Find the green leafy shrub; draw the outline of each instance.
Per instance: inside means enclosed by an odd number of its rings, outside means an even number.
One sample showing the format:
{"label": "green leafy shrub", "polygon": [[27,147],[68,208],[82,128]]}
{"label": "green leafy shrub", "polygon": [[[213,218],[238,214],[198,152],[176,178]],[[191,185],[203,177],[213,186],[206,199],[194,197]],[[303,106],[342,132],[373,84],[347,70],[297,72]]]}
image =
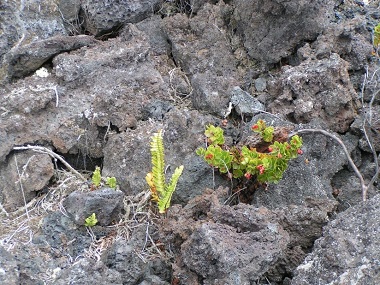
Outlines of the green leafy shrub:
{"label": "green leafy shrub", "polygon": [[302,138],[297,135],[293,136],[289,142],[285,142],[273,141],[274,137],[274,128],[266,125],[265,121],[260,120],[252,126],[252,130],[260,135],[263,141],[269,144],[267,148],[267,152],[259,152],[254,148],[244,146],[240,149],[236,147],[229,147],[224,145],[224,138],[223,129],[210,125],[206,127],[205,134],[208,144],[207,148],[199,147],[196,152],[200,156],[211,166],[219,169],[220,173],[227,173],[229,177],[239,178],[243,176],[250,180],[253,175],[257,177],[258,182],[265,183],[278,183],[281,179],[288,166],[288,161],[295,158],[302,153],[301,147],[302,145]]}
{"label": "green leafy shrub", "polygon": [[153,200],[157,202],[159,213],[165,213],[170,206],[171,198],[176,188],[177,183],[179,178],[183,172],[184,166],[182,165],[176,168],[170,180],[169,184],[166,184],[165,173],[164,150],[162,131],[160,131],[153,135],[151,139],[151,144],[152,168],[152,172],[149,172],[146,176],[146,181],[150,187],[151,194]]}

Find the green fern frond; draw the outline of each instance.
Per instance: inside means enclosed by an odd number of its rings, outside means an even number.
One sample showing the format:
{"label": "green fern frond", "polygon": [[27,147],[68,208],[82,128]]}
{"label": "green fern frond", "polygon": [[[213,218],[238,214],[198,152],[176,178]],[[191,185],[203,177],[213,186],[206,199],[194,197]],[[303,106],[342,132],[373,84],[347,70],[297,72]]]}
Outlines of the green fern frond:
{"label": "green fern frond", "polygon": [[151,139],[152,172],[148,173],[145,178],[150,188],[152,199],[157,202],[159,213],[165,213],[170,206],[170,201],[177,184],[178,180],[182,173],[184,166],[182,165],[175,169],[169,184],[166,184],[165,175],[164,148],[163,142],[162,131],[160,131],[153,135]]}
{"label": "green fern frond", "polygon": [[95,187],[99,187],[101,183],[101,178],[100,167],[96,166],[96,168],[93,173],[92,178],[92,183],[93,183]]}
{"label": "green fern frond", "polygon": [[152,164],[153,182],[160,197],[165,191],[165,177],[164,173],[165,169],[164,170],[165,165],[164,160],[164,148],[163,143],[162,132],[161,129],[158,133],[154,134],[151,140],[151,148]]}
{"label": "green fern frond", "polygon": [[159,200],[158,205],[159,213],[165,213],[168,208],[170,207],[170,203],[173,192],[175,191],[178,180],[181,175],[183,171],[184,167],[182,164],[181,166],[177,167],[174,172],[168,185],[166,185],[165,191],[161,198]]}

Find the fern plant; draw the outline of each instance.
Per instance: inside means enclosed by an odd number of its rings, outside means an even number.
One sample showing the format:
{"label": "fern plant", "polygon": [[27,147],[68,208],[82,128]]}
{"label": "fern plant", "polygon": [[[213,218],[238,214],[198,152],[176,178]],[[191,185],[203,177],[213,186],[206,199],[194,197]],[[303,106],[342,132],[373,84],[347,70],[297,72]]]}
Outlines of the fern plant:
{"label": "fern plant", "polygon": [[379,47],[380,41],[380,22],[374,29],[373,40],[373,44],[376,49]]}
{"label": "fern plant", "polygon": [[115,189],[117,188],[117,182],[115,177],[109,177],[103,178],[101,175],[100,167],[96,166],[91,179],[93,185],[95,189],[96,188],[100,187],[102,184],[102,180],[106,182],[104,183],[110,187],[110,188]]}
{"label": "fern plant", "polygon": [[160,131],[153,135],[151,139],[150,148],[152,160],[152,172],[149,172],[146,176],[146,181],[150,188],[152,198],[157,204],[160,213],[165,213],[170,206],[171,198],[176,188],[177,183],[183,171],[184,167],[183,165],[176,168],[168,184],[166,184],[165,173],[164,150],[162,131]]}

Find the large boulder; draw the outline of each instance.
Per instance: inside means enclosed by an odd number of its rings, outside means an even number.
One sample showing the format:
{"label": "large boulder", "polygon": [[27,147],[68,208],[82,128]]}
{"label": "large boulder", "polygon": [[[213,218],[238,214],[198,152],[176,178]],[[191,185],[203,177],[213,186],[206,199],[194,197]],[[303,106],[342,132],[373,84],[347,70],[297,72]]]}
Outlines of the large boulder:
{"label": "large boulder", "polygon": [[334,1],[320,0],[311,2],[306,0],[288,1],[271,0],[267,1],[236,0],[232,23],[237,32],[243,39],[245,47],[251,57],[265,64],[271,64],[279,62],[281,58],[287,57],[292,54],[299,43],[301,42],[315,39],[329,24],[333,17]]}
{"label": "large boulder", "polygon": [[374,198],[353,207],[342,213],[324,229],[323,236],[315,243],[313,251],[297,269],[295,272],[295,276],[292,281],[293,285],[310,284],[347,284],[351,283],[358,284],[374,285],[380,283],[380,277],[378,273],[380,268],[378,260],[379,254],[378,250],[380,245],[379,232],[379,219],[380,195],[374,196]]}
{"label": "large boulder", "polygon": [[97,42],[93,37],[82,35],[78,36],[57,36],[23,45],[8,52],[4,58],[5,60],[3,68],[7,67],[7,73],[8,79],[17,79],[29,75],[41,67],[45,63],[50,60],[55,56],[61,53],[71,51],[86,46],[92,46]]}
{"label": "large boulder", "polygon": [[40,1],[29,1],[25,3],[21,1],[12,0],[10,1],[2,1],[0,5],[0,30],[2,31],[0,35],[0,84],[7,82],[13,77],[14,73],[8,74],[8,70],[14,63],[11,58],[6,56],[9,52],[17,54],[18,50],[24,46],[29,45],[33,43],[37,44],[39,41],[47,39],[51,37],[68,35],[64,26],[64,21],[61,16],[58,7],[59,0],[52,0],[44,1],[43,5]]}
{"label": "large boulder", "polygon": [[329,216],[335,209],[336,203],[321,199],[306,199],[302,206],[290,205],[281,209],[271,210],[265,207],[255,207],[251,205],[241,204],[234,206],[225,205],[226,193],[225,189],[219,188],[214,191],[205,189],[203,195],[193,198],[185,207],[173,206],[170,211],[167,218],[160,229],[160,239],[176,255],[173,275],[188,284],[201,284],[196,281],[200,276],[205,284],[248,284],[265,276],[274,282],[280,282],[285,275],[290,275],[310,250],[315,240],[321,235],[322,229],[329,221]]}
{"label": "large boulder", "polygon": [[108,226],[119,220],[123,209],[123,198],[124,196],[122,191],[109,188],[103,188],[98,190],[87,192],[76,191],[70,194],[63,202],[64,208],[77,225],[84,225],[86,217],[87,218],[95,212],[99,225],[104,226]]}
{"label": "large boulder", "polygon": [[[24,80],[16,83],[8,88],[0,89],[0,101],[2,108],[2,123],[0,127],[0,160],[3,161],[13,146],[40,141],[50,144],[61,153],[82,154],[86,157],[98,158],[103,156],[101,149],[104,143],[107,128],[122,131],[128,128],[135,128],[137,120],[142,118],[141,110],[144,105],[149,103],[152,98],[157,99],[166,95],[162,92],[166,85],[148,56],[149,46],[135,28],[136,34],[125,32],[126,36],[130,35],[128,47],[124,44],[127,39],[119,39],[101,43],[95,47],[82,49],[69,53],[62,53],[53,59],[53,70],[46,68],[43,74],[37,72]],[[74,44],[76,38],[90,39],[84,36],[70,37]]]}
{"label": "large boulder", "polygon": [[329,58],[318,60],[309,59],[304,61],[299,65],[294,67],[288,66],[284,67],[278,78],[272,80],[268,87],[268,91],[272,98],[272,102],[268,104],[268,110],[272,113],[279,113],[284,115],[289,119],[298,123],[309,123],[318,119],[323,120],[328,128],[334,131],[342,133],[348,130],[349,126],[356,116],[356,101],[357,95],[350,80],[348,69],[348,63],[340,58],[339,55],[332,53]]}
{"label": "large boulder", "polygon": [[82,8],[86,16],[86,30],[93,34],[99,36],[113,31],[118,29],[127,23],[136,23],[146,18],[154,12],[156,7],[162,1],[158,0],[144,0],[140,1],[132,0],[110,1],[101,0],[93,1],[85,0],[87,1],[82,1]]}

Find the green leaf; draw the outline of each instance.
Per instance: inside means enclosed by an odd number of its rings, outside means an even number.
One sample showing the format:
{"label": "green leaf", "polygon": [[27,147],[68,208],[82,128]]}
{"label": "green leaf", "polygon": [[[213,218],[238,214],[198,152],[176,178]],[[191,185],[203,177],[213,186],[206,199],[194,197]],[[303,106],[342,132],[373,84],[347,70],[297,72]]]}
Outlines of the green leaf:
{"label": "green leaf", "polygon": [[[148,173],[146,177],[146,180],[150,188],[152,194],[153,200],[157,202],[159,213],[165,213],[170,206],[171,198],[176,188],[177,182],[182,173],[184,166],[182,165],[176,168],[173,174],[169,184],[166,184],[165,173],[164,150],[163,140],[161,130],[159,132],[153,135],[151,139],[151,144],[152,168],[152,172]],[[206,150],[200,147],[196,152],[200,154],[205,154]]]}
{"label": "green leaf", "polygon": [[272,142],[273,138],[274,129],[271,125],[271,127],[266,127],[261,133],[262,137],[265,142]]}
{"label": "green leaf", "polygon": [[196,150],[196,154],[199,156],[204,156],[206,152],[206,149],[202,147],[200,147]]}
{"label": "green leaf", "polygon": [[184,167],[182,164],[181,166],[177,167],[174,172],[172,176],[169,184],[167,185],[163,196],[159,199],[158,204],[159,213],[165,213],[166,211],[170,206],[171,198],[176,188],[177,183],[183,171]]}
{"label": "green leaf", "polygon": [[90,227],[95,226],[98,222],[97,217],[96,219],[96,215],[94,212],[93,214],[89,216],[89,217],[85,219],[85,223],[83,224],[87,227]]}
{"label": "green leaf", "polygon": [[151,140],[152,171],[153,175],[153,182],[159,195],[162,195],[165,191],[165,181],[164,170],[165,172],[164,164],[165,166],[164,157],[164,148],[163,144],[162,131],[157,132],[159,133],[154,134]]}
{"label": "green leaf", "polygon": [[101,178],[100,167],[97,166],[93,173],[92,178],[92,183],[97,187],[99,187],[101,182]]}
{"label": "green leaf", "polygon": [[117,184],[116,179],[115,177],[107,177],[106,180],[106,184],[111,188],[116,189]]}
{"label": "green leaf", "polygon": [[216,145],[223,145],[225,141],[223,131],[220,127],[216,127],[212,125],[208,125],[205,131],[205,135],[209,140],[210,143]]}
{"label": "green leaf", "polygon": [[375,48],[377,48],[379,46],[380,42],[380,22],[374,29],[374,36],[373,43]]}

